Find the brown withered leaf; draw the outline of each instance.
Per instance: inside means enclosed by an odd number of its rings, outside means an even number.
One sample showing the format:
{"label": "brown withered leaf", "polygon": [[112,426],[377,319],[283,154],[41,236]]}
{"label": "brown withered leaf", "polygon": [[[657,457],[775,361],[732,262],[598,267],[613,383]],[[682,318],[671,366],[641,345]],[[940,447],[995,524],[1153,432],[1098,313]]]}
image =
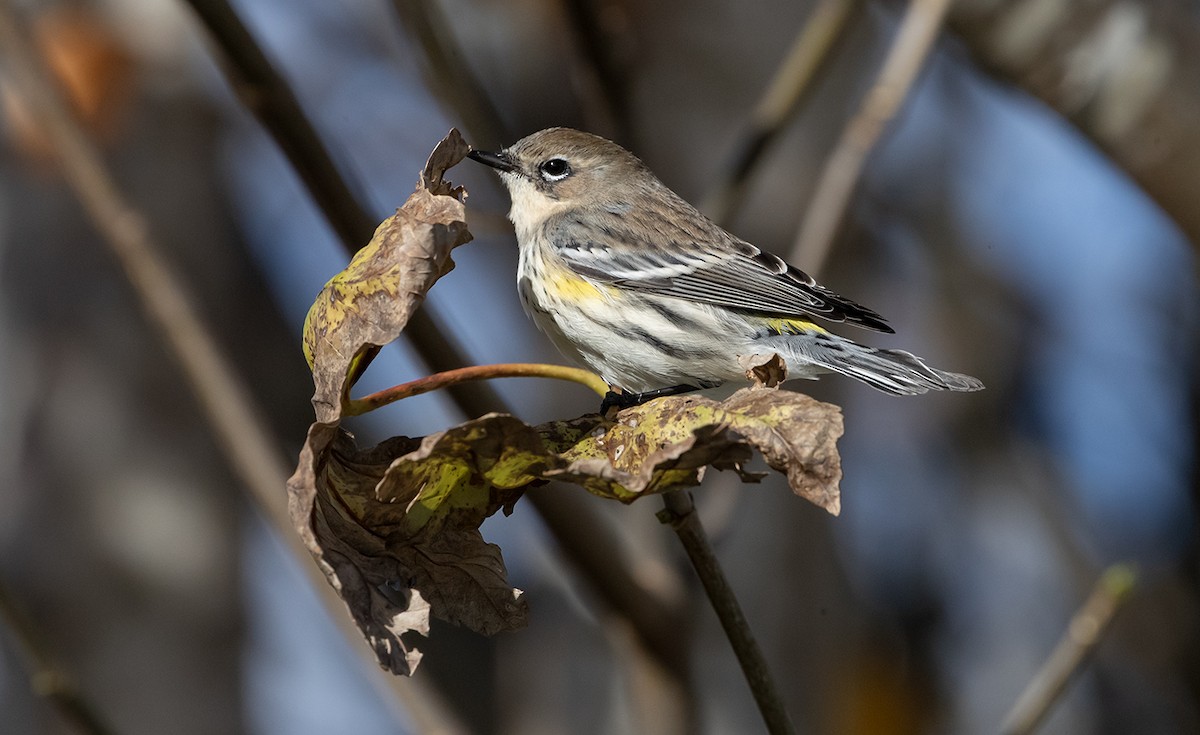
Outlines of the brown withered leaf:
{"label": "brown withered leaf", "polygon": [[834,515],[840,514],[840,484],[842,469],[836,443],[844,431],[840,407],[818,401],[803,394],[767,389],[742,389],[719,404],[720,409],[737,418],[730,423],[730,430],[736,432],[760,452],[769,466],[787,476],[789,485],[794,493]]}
{"label": "brown withered leaf", "polygon": [[428,623],[425,612],[488,635],[524,625],[527,608],[519,590],[510,588],[498,547],[484,543],[477,529],[486,517],[514,503],[525,486],[551,478],[579,484],[593,493],[628,503],[646,495],[699,484],[706,466],[735,470],[747,481],[759,478],[743,469],[757,448],[771,466],[786,473],[795,492],[836,514],[840,466],[834,442],[841,432],[840,409],[798,393],[746,388],[719,402],[699,397],[667,397],[621,411],[613,422],[596,414],[532,427],[508,415],[491,414],[419,440],[397,437],[370,449],[358,450],[348,432],[315,424],[293,483],[312,492],[293,492],[294,515],[315,519],[305,538],[323,551],[318,557],[387,668],[409,674],[419,657],[409,634],[424,633]]}
{"label": "brown withered leaf", "polygon": [[462,160],[470,148],[455,128],[433,150],[421,175],[417,189],[397,212],[380,224],[370,242],[353,257],[349,265],[326,284],[312,306],[305,321],[303,342],[305,355],[313,372],[315,387],[313,402],[317,420],[328,423],[340,419],[344,394],[381,346],[396,340],[432,285],[453,268],[450,250],[472,239],[465,222],[464,190],[444,180],[444,171]]}
{"label": "brown withered leaf", "polygon": [[313,522],[300,528],[305,540],[320,550],[317,559],[379,657],[381,665],[397,674],[411,674],[421,656],[414,636],[428,634],[430,614],[488,635],[525,624],[526,608],[519,591],[509,586],[499,548],[483,541],[477,526],[509,498],[480,481],[472,482],[472,469],[449,461],[423,463],[420,457],[456,443],[455,429],[422,441],[396,437],[370,449],[360,450],[346,431],[314,427],[293,484],[309,487],[313,493],[292,493],[293,502],[311,501],[311,506],[294,508],[294,515],[308,513]]}
{"label": "brown withered leaf", "polygon": [[758,479],[742,467],[756,449],[771,467],[787,475],[793,492],[833,514],[839,513],[841,468],[836,443],[843,430],[840,409],[802,394],[763,388],[744,388],[721,402],[698,396],[667,397],[621,411],[615,424],[605,423],[590,427],[574,422],[560,422],[539,427],[547,441],[568,464],[561,469],[548,471],[546,477],[574,482],[599,495],[630,503],[642,495],[699,484],[705,465],[737,471],[745,481]]}
{"label": "brown withered leaf", "polygon": [[776,352],[769,355],[755,354],[738,356],[739,365],[744,369],[747,378],[755,385],[762,387],[774,388],[785,382],[787,378],[787,368],[786,363]]}
{"label": "brown withered leaf", "polygon": [[[400,209],[378,227],[370,243],[322,290],[307,317],[304,329],[304,352],[313,371],[315,388],[313,403],[317,421],[310,428],[296,472],[288,483],[290,514],[302,540],[374,648],[383,666],[397,673],[411,674],[421,655],[411,644],[412,635],[427,635],[432,605],[411,582],[431,579],[449,589],[457,577],[478,577],[480,569],[497,570],[503,582],[503,567],[497,547],[484,545],[475,525],[448,529],[444,538],[423,538],[423,547],[379,536],[350,512],[361,488],[379,482],[393,458],[419,448],[419,442],[397,439],[360,453],[339,426],[345,393],[380,346],[397,339],[432,284],[453,267],[449,251],[472,238],[465,225],[464,189],[454,187],[444,178],[445,170],[463,160],[469,148],[455,129],[432,151],[414,192]],[[362,506],[380,502],[370,495],[363,495]]]}

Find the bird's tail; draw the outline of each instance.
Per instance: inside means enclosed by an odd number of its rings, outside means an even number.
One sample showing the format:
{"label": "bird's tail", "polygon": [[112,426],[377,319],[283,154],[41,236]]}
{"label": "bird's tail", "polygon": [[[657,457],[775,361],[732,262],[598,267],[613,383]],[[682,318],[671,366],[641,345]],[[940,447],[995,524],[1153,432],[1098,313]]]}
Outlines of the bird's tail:
{"label": "bird's tail", "polygon": [[944,371],[930,367],[920,358],[906,351],[873,348],[827,333],[775,337],[773,346],[792,369],[805,364],[858,379],[879,390],[896,395],[910,395],[921,394],[931,390],[944,390],[966,392],[982,390],[984,386],[980,380],[968,375]]}

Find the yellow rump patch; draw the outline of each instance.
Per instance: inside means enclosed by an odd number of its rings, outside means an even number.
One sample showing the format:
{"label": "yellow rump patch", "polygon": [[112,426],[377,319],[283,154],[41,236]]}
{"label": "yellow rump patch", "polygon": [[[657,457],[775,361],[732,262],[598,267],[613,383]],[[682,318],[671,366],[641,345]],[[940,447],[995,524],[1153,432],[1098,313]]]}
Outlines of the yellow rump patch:
{"label": "yellow rump patch", "polygon": [[789,319],[777,318],[767,320],[768,329],[775,334],[787,334],[796,335],[808,332],[814,332],[824,334],[829,333],[825,329],[810,321],[799,319]]}

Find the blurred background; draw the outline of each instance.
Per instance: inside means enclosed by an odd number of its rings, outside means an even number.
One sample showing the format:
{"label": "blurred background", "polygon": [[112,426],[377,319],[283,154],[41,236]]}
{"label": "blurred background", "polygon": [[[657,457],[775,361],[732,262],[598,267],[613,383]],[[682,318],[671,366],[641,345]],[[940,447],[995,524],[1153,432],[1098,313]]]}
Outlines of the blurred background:
{"label": "blurred background", "polygon": [[[373,224],[404,202],[431,147],[454,125],[478,148],[496,148],[541,128],[564,124],[609,136],[636,152],[670,186],[746,239],[783,256],[888,318],[898,334],[856,336],[983,379],[984,393],[893,398],[840,378],[791,385],[845,409],[843,512],[836,519],[794,497],[777,476],[751,487],[714,472],[694,496],[799,731],[827,733],[994,732],[1109,564],[1135,562],[1139,585],[1043,727],[1052,733],[1200,733],[1200,614],[1196,560],[1196,262],[1200,207],[1200,11],[1188,1],[1057,3],[1030,0],[945,2],[524,0],[236,0],[232,8],[290,85]],[[723,634],[654,498],[624,508],[559,486],[484,525],[532,607],[529,628],[489,639],[436,624],[415,679],[389,682],[329,617],[305,565],[270,525],[230,468],[181,372],[55,160],[55,141],[32,117],[7,53],[0,71],[0,602],[0,733],[77,732],[36,686],[30,637],[118,733],[728,733],[761,731],[762,723]],[[303,316],[322,283],[344,266],[349,254],[278,145],[238,99],[225,50],[211,31],[212,0],[3,1],[54,70],[122,193],[139,212],[254,397],[290,469],[311,420],[312,383],[299,348]],[[505,197],[491,171],[465,162],[449,175],[468,189],[472,242],[454,253],[458,267],[432,290],[427,309],[472,363],[562,361],[523,316],[514,288],[516,253]],[[922,70],[864,164],[836,236],[814,245],[798,235],[830,161],[890,54]],[[361,443],[436,431],[464,419],[462,404],[436,393],[381,410],[351,426]],[[595,411],[595,397],[577,385],[513,380],[493,385],[503,403],[530,423]],[[802,97],[767,124],[760,103],[813,18],[824,18],[827,47]],[[443,358],[400,343],[385,350],[360,385],[363,392],[422,376]],[[937,37],[928,55],[888,51],[922,21]],[[731,167],[757,151],[737,194],[730,195]],[[658,634],[620,601],[651,602]]]}

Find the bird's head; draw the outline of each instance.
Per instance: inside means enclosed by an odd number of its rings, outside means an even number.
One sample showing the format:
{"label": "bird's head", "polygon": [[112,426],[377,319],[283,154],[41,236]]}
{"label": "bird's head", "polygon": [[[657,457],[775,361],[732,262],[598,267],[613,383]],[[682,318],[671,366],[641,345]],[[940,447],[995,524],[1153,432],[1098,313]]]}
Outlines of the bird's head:
{"label": "bird's head", "polygon": [[513,200],[510,216],[520,234],[525,227],[532,231],[548,218],[562,211],[595,207],[629,207],[648,186],[660,186],[657,180],[637,157],[617,144],[595,135],[567,128],[550,128],[530,135],[499,152],[470,151],[469,155],[472,159],[497,169]]}

